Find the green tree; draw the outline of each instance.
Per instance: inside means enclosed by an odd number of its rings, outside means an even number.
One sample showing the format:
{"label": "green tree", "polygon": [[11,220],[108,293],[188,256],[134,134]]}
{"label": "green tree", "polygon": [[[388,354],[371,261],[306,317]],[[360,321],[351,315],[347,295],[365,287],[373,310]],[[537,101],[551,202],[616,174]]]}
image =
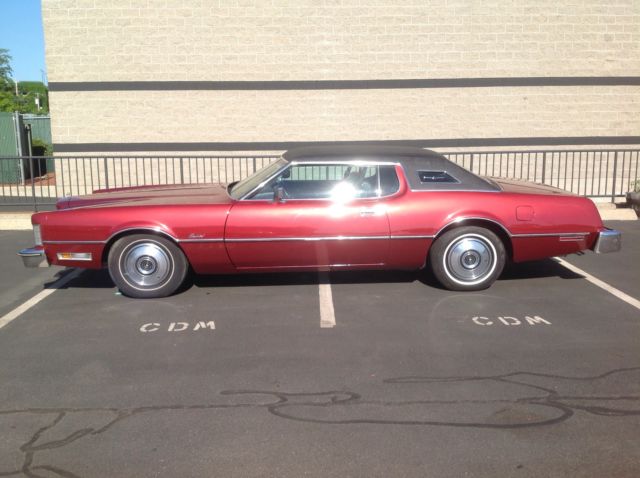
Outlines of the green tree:
{"label": "green tree", "polygon": [[[7,112],[12,112],[17,111],[21,113],[42,114],[48,114],[48,91],[46,86],[42,82],[24,81],[19,83],[17,89],[12,77],[13,71],[11,65],[12,58],[8,49],[0,48],[0,111]],[[36,98],[39,102],[40,108],[36,105]],[[18,90],[18,94],[16,96],[16,90]]]}
{"label": "green tree", "polygon": [[15,96],[10,90],[8,91],[0,90],[0,112],[12,112],[17,111],[18,107],[15,101]]}
{"label": "green tree", "polygon": [[[16,101],[19,113],[40,114],[48,114],[48,91],[46,86],[42,82],[30,81],[23,81],[19,83],[19,95]],[[39,109],[35,100],[38,99],[40,105]]]}
{"label": "green tree", "polygon": [[0,48],[0,111],[5,112],[12,112],[17,110],[17,105],[14,90],[14,84],[11,78],[13,71],[11,67],[11,60],[12,58],[7,49]]}

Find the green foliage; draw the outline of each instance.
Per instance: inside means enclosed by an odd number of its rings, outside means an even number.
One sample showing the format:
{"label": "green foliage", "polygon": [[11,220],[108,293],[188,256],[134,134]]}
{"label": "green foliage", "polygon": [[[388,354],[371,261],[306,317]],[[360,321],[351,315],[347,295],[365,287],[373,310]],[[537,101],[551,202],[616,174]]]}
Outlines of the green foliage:
{"label": "green foliage", "polygon": [[[48,114],[49,110],[48,101],[48,89],[42,82],[32,81],[18,82],[18,95],[16,95],[16,85],[11,77],[13,71],[11,67],[11,60],[12,58],[7,49],[0,48],[0,111],[5,112],[12,112],[17,111],[21,113],[34,114]],[[39,110],[35,99],[38,98],[41,106]]]}
{"label": "green foliage", "polygon": [[0,48],[0,111],[5,112],[12,112],[16,110],[15,96],[12,90],[13,84],[11,77],[12,73],[11,63],[11,57],[7,49]]}
{"label": "green foliage", "polygon": [[18,106],[16,102],[16,98],[14,94],[11,90],[0,90],[0,112],[13,112],[17,110]]}
{"label": "green foliage", "polygon": [[37,138],[32,140],[32,152],[33,156],[51,156],[53,152],[52,145],[43,141]]}
{"label": "green foliage", "polygon": [[[48,92],[45,85],[39,82],[19,82],[19,95],[16,97],[14,96],[17,107],[18,106],[17,110],[21,113],[36,114],[48,114]],[[40,109],[38,109],[36,102],[36,98],[38,98],[40,102]]]}
{"label": "green foliage", "polygon": [[634,181],[631,181],[630,186],[630,192],[640,192],[640,179],[638,179]]}

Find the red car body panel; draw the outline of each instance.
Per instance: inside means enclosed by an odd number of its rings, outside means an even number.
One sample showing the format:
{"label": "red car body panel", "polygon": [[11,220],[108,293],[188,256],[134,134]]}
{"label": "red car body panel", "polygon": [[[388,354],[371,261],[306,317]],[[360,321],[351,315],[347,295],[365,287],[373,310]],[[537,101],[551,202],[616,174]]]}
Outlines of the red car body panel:
{"label": "red car body panel", "polygon": [[[506,239],[512,260],[517,262],[573,253],[591,248],[603,226],[595,205],[588,199],[566,193],[557,189],[523,182],[497,180],[502,191],[415,191],[410,188],[403,168],[398,165],[396,169],[400,183],[399,190],[391,196],[373,199],[358,199],[342,204],[324,200],[290,200],[283,202],[264,200],[232,200],[223,185],[158,186],[101,191],[89,196],[60,200],[58,211],[34,214],[32,222],[40,225],[48,263],[77,267],[99,268],[104,266],[108,249],[120,235],[137,231],[163,234],[177,241],[196,273],[230,273],[255,270],[264,271],[322,269],[368,269],[377,268],[416,269],[425,265],[430,245],[446,229],[462,223],[481,223],[494,229]],[[58,261],[57,253],[91,252],[92,261]]]}
{"label": "red car body panel", "polygon": [[[389,261],[389,221],[385,211],[375,211],[370,215],[361,215],[362,211],[375,208],[379,201],[373,200],[358,200],[342,205],[336,205],[324,200],[292,200],[288,202],[265,205],[263,201],[242,201],[234,204],[230,212],[225,230],[225,240],[229,240],[226,246],[232,261],[238,269],[259,268],[323,267],[333,265],[337,267],[346,266],[381,266]],[[270,241],[277,238],[282,240]]]}

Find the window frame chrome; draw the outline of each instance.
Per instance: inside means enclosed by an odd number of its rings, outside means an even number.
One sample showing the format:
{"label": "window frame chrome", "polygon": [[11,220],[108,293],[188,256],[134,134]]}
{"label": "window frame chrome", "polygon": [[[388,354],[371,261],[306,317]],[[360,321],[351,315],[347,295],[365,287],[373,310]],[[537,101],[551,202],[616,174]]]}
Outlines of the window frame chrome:
{"label": "window frame chrome", "polygon": [[[402,163],[395,161],[382,161],[360,160],[332,160],[322,161],[318,160],[310,161],[297,161],[295,160],[290,162],[285,166],[240,199],[237,201],[266,202],[273,202],[273,199],[252,199],[248,197],[257,192],[273,179],[288,169],[294,166],[305,165],[313,166],[314,165],[338,165],[361,166],[394,166],[394,171],[398,180],[398,188],[392,193],[384,196],[380,196],[365,198],[354,198],[354,200],[368,200],[373,201],[392,197],[396,195],[402,190],[400,176],[398,175],[397,166],[402,167]],[[326,202],[332,200],[329,198],[296,198],[291,201],[322,201]]]}

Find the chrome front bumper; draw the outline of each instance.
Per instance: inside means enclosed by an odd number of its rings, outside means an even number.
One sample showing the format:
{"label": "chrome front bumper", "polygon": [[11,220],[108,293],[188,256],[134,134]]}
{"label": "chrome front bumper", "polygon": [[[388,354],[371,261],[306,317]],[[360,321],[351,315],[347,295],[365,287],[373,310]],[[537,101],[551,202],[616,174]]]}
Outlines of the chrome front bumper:
{"label": "chrome front bumper", "polygon": [[605,253],[616,252],[621,249],[621,232],[616,230],[611,229],[607,229],[599,232],[593,250],[596,253]]}
{"label": "chrome front bumper", "polygon": [[21,250],[17,253],[22,258],[24,266],[29,268],[44,267],[48,267],[49,265],[47,258],[43,249],[33,248],[29,248]]}

